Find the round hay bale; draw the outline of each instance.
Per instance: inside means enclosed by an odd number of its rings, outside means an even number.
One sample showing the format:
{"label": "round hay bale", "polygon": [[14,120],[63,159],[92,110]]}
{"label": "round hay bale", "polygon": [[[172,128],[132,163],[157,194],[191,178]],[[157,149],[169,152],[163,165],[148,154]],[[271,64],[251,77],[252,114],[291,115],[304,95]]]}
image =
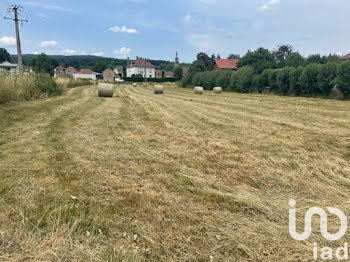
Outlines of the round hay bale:
{"label": "round hay bale", "polygon": [[133,83],[133,86],[136,87],[137,85],[137,83]]}
{"label": "round hay bale", "polygon": [[113,97],[114,91],[114,89],[113,84],[101,83],[99,83],[98,86],[98,96],[101,97]]}
{"label": "round hay bale", "polygon": [[335,88],[334,86],[330,92],[330,95],[329,95],[331,99],[342,100],[344,99],[344,95],[339,89],[336,85]]}
{"label": "round hay bale", "polygon": [[197,86],[195,86],[194,89],[194,93],[196,94],[203,95],[204,91],[203,87]]}
{"label": "round hay bale", "polygon": [[163,94],[164,92],[164,86],[162,85],[155,85],[154,88],[154,94]]}
{"label": "round hay bale", "polygon": [[214,94],[222,94],[222,87],[214,87],[213,90]]}

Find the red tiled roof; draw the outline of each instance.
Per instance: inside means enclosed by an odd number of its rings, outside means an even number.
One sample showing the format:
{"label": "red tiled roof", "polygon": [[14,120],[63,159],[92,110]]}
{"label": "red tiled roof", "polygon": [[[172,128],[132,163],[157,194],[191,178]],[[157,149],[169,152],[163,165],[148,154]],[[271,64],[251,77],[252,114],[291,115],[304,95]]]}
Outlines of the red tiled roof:
{"label": "red tiled roof", "polygon": [[91,69],[82,69],[78,72],[81,74],[92,74],[93,73]]}
{"label": "red tiled roof", "polygon": [[139,67],[146,68],[144,67],[149,68],[155,68],[155,66],[153,65],[148,61],[142,58],[137,58],[137,60],[135,60],[131,61],[131,63],[129,67]]}
{"label": "red tiled roof", "polygon": [[341,59],[345,60],[350,59],[350,53],[346,55],[341,58]]}
{"label": "red tiled roof", "polygon": [[237,69],[237,64],[239,60],[240,59],[214,59],[214,63],[216,64],[219,69]]}
{"label": "red tiled roof", "polygon": [[77,72],[77,69],[71,66],[70,65],[69,67],[65,69],[68,71]]}
{"label": "red tiled roof", "polygon": [[54,69],[59,70],[61,70],[66,69],[66,68],[62,66],[58,66]]}

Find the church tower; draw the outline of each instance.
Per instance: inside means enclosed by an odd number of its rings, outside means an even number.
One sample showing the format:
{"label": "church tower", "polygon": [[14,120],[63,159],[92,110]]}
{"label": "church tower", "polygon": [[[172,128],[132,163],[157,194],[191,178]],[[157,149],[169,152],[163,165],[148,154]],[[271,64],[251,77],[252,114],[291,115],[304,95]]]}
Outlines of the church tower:
{"label": "church tower", "polygon": [[178,67],[180,65],[178,56],[178,52],[176,52],[175,63],[174,62],[174,67]]}

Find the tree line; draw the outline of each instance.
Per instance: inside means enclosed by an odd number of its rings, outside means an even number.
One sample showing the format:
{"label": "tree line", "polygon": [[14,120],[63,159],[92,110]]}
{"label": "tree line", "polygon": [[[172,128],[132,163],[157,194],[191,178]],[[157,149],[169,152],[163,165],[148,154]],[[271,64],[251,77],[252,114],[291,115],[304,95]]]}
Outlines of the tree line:
{"label": "tree line", "polygon": [[[324,56],[316,55],[311,55],[306,58],[298,53],[293,51],[293,47],[289,45],[282,45],[270,52],[268,49],[260,48],[255,51],[248,51],[246,55],[241,58],[238,63],[239,70],[235,71],[219,70],[213,71],[213,55],[211,58],[204,53],[199,53],[196,60],[191,66],[188,73],[181,81],[182,86],[199,85],[209,90],[216,86],[221,86],[224,90],[245,93],[261,93],[267,90],[279,95],[308,96],[319,96],[328,97],[335,86],[348,98],[350,95],[350,61],[342,62],[339,56],[335,55]],[[231,57],[237,58],[237,55],[231,55]]]}

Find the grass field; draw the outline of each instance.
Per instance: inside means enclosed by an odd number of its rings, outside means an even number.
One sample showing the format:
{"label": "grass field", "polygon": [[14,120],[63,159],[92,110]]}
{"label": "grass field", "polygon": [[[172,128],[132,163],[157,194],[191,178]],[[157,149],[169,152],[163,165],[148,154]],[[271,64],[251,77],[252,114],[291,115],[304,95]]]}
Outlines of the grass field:
{"label": "grass field", "polygon": [[[269,261],[312,261],[313,242],[334,247],[342,245],[344,241],[327,243],[322,237],[316,224],[311,238],[304,242],[296,242],[290,236],[288,230],[288,201],[292,198],[297,201],[299,229],[303,229],[303,213],[312,206],[335,206],[350,216],[350,102],[313,99],[226,93],[218,96],[207,92],[202,96],[195,96],[190,89],[167,87],[164,95],[153,95],[151,87],[118,86],[112,99],[97,98],[96,86],[74,88],[62,96],[29,102],[0,105],[0,261]],[[337,219],[330,216],[329,229],[337,232]]]}

